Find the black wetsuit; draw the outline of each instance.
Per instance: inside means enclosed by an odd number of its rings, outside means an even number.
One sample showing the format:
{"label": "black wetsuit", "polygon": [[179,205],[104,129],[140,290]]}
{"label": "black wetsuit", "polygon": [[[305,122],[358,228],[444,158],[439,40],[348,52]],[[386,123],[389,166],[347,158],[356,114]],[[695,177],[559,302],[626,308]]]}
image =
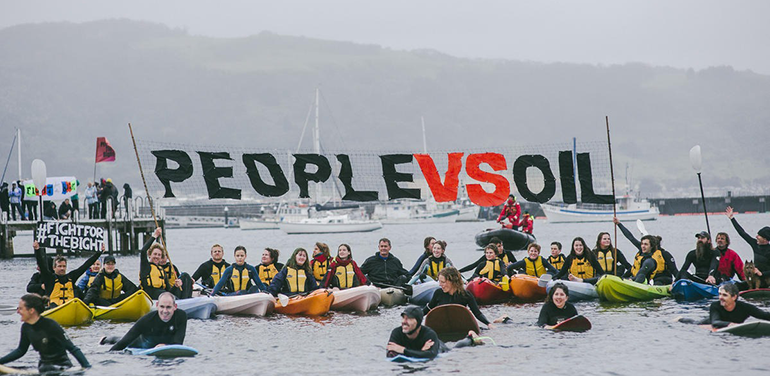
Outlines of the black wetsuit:
{"label": "black wetsuit", "polygon": [[741,301],[736,301],[736,305],[733,311],[727,311],[718,301],[712,303],[709,310],[710,312],[709,320],[713,328],[722,328],[727,326],[731,323],[742,323],[749,317],[754,317],[763,320],[770,320],[770,312],[766,312],[751,304]]}
{"label": "black wetsuit", "polygon": [[57,275],[50,270],[48,263],[48,257],[45,256],[45,248],[41,247],[34,251],[38,267],[40,268],[41,277],[40,281],[45,285],[45,295],[49,296],[52,300],[58,297],[51,297],[56,282],[66,285],[67,282],[71,282],[73,287],[71,288],[75,289],[74,296],[76,297],[82,297],[82,293],[77,289],[76,284],[77,280],[86,272],[101,255],[101,251],[95,253],[78,268],[62,276]]}
{"label": "black wetsuit", "polygon": [[[673,283],[673,279],[678,273],[674,257],[664,249],[659,247],[666,264],[663,272],[657,274],[653,279],[654,285],[667,285]],[[621,223],[617,224],[621,231],[628,240],[641,252],[641,242],[635,238],[633,234]],[[630,275],[630,268],[626,273],[624,277]]]}
{"label": "black wetsuit", "polygon": [[67,367],[71,367],[72,363],[67,355],[67,350],[73,355],[82,367],[90,367],[89,363],[79,348],[73,344],[60,325],[53,320],[45,317],[42,317],[34,324],[23,323],[21,327],[21,335],[18,347],[10,353],[0,359],[0,364],[4,364],[20,358],[27,353],[30,343],[40,355],[40,360],[37,366],[41,372]]}
{"label": "black wetsuit", "polygon": [[152,348],[160,344],[183,344],[185,336],[187,320],[187,315],[182,309],[177,309],[169,321],[165,322],[160,319],[158,311],[152,311],[138,320],[125,336],[111,347],[110,351],[122,350],[127,347],[138,348]]}
{"label": "black wetsuit", "polygon": [[[695,282],[704,283],[708,276],[713,274],[716,270],[718,268],[719,262],[717,258],[721,253],[717,250],[711,249],[701,260],[697,259],[696,250],[693,250],[688,253],[682,267],[679,271],[677,276],[677,280],[682,279],[688,279],[695,280]],[[688,271],[690,265],[695,265],[695,279]]]}
{"label": "black wetsuit", "polygon": [[432,298],[428,304],[423,309],[424,313],[426,314],[432,309],[445,304],[459,304],[468,307],[475,317],[484,324],[489,325],[490,323],[480,310],[474,297],[470,293],[457,291],[452,295],[447,294],[441,289],[436,289]]}
{"label": "black wetsuit", "polygon": [[216,264],[217,269],[221,271],[219,277],[230,264],[223,259],[223,260],[219,262],[215,262],[211,259],[210,259],[199,266],[192,276],[193,282],[198,281],[199,278],[202,284],[211,289],[213,289],[218,281],[214,281],[212,274],[213,268]]}
{"label": "black wetsuit", "polygon": [[41,272],[35,272],[31,277],[25,290],[29,293],[35,293],[42,296],[45,295],[45,291],[43,288],[43,283],[41,277]]}
{"label": "black wetsuit", "polygon": [[561,269],[552,279],[567,279],[570,273],[570,268],[574,260],[585,262],[586,258],[589,263],[594,270],[593,277],[589,278],[583,278],[583,276],[575,275],[575,277],[582,278],[585,283],[595,284],[604,272],[604,271],[598,261],[593,256],[587,256],[586,250],[581,257],[571,254],[566,258]]}
{"label": "black wetsuit", "polygon": [[576,308],[570,303],[566,301],[564,308],[561,309],[551,302],[544,304],[540,312],[537,325],[542,327],[543,326],[548,325],[552,326],[557,324],[561,321],[575,316],[578,314]]}
{"label": "black wetsuit", "polygon": [[[405,347],[404,355],[409,357],[434,359],[440,353],[448,350],[441,340],[440,341],[435,331],[428,327],[422,325],[416,339],[410,339],[402,332],[402,328],[400,326],[392,330],[389,341]],[[434,343],[432,347],[426,351],[422,351],[422,348],[428,340],[432,340]]]}
{"label": "black wetsuit", "polygon": [[[496,253],[496,257],[502,261],[504,266],[506,266],[511,263],[517,262],[516,258],[511,251],[505,250],[502,255]],[[468,271],[475,270],[480,265],[484,264],[487,260],[485,255],[482,255],[478,260],[458,270],[462,273]],[[506,256],[508,260],[506,264],[505,260]]]}
{"label": "black wetsuit", "polygon": [[417,271],[419,267],[425,259],[431,255],[431,252],[427,251],[426,251],[422,253],[413,266],[408,272],[409,275],[414,275]]}
{"label": "black wetsuit", "polygon": [[756,268],[760,270],[763,276],[770,272],[770,244],[759,245],[756,239],[748,234],[738,223],[736,219],[732,218],[731,222],[738,233],[751,247],[753,251],[754,264]]}

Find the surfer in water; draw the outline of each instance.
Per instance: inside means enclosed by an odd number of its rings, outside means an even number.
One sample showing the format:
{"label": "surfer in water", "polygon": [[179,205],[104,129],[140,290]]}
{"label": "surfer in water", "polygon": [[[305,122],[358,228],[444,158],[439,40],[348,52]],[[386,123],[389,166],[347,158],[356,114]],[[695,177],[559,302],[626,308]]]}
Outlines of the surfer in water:
{"label": "surfer in water", "polygon": [[[423,309],[416,306],[409,306],[401,313],[401,325],[393,329],[386,347],[387,353],[387,357],[391,358],[400,355],[412,358],[423,359],[434,359],[441,353],[449,351],[449,349],[439,338],[434,330],[426,326],[422,325],[423,317]],[[454,348],[470,346],[483,343],[477,340],[478,334],[472,331],[470,331],[468,336],[455,344]]]}
{"label": "surfer in water", "polygon": [[177,309],[176,298],[171,292],[162,292],[156,304],[157,310],[151,312],[140,318],[122,338],[114,337],[103,337],[99,344],[114,344],[109,351],[123,350],[128,347],[135,348],[151,348],[174,344],[183,344],[186,332],[187,314],[182,310]]}
{"label": "surfer in water", "polygon": [[569,290],[567,286],[562,283],[557,283],[550,289],[545,303],[541,309],[538,320],[538,326],[543,327],[547,329],[551,329],[560,322],[578,315],[576,308],[572,304],[568,302]]}
{"label": "surfer in water", "polygon": [[709,323],[712,330],[743,323],[747,318],[752,317],[763,320],[770,320],[770,312],[764,311],[753,305],[743,301],[738,301],[739,290],[736,284],[731,283],[727,283],[720,286],[719,291],[719,301],[711,304],[709,311],[708,325]]}

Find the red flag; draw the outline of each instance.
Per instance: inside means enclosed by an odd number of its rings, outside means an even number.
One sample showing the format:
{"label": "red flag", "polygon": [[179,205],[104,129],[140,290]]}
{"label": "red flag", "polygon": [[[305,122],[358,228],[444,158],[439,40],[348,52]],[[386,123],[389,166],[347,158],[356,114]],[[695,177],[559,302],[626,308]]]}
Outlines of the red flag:
{"label": "red flag", "polygon": [[97,139],[95,163],[106,162],[110,162],[115,161],[115,152],[106,137],[98,137]]}

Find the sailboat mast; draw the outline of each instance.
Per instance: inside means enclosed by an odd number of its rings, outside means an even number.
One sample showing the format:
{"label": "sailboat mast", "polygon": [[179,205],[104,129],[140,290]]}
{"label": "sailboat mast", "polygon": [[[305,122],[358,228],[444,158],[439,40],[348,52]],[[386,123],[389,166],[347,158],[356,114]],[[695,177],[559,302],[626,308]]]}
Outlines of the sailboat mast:
{"label": "sailboat mast", "polygon": [[423,144],[424,154],[427,154],[427,149],[426,136],[425,127],[424,118],[422,115],[421,117],[422,132]]}
{"label": "sailboat mast", "polygon": [[20,147],[21,138],[20,129],[17,129],[17,142],[18,162],[18,180],[21,181],[22,177],[22,173],[21,154],[21,145]]}
{"label": "sailboat mast", "polygon": [[[315,105],[315,116],[314,139],[314,151],[316,154],[320,154],[320,139],[319,116],[319,99],[320,97],[319,92],[319,88],[316,88]],[[320,183],[315,183],[315,202],[322,202],[321,197],[322,188]]]}

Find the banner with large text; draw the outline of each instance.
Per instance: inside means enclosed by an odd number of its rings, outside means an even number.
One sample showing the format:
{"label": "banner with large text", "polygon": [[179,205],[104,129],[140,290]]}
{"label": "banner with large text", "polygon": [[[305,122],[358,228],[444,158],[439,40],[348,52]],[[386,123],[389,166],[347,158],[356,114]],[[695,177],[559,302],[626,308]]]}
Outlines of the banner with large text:
{"label": "banner with large text", "polygon": [[264,149],[168,144],[152,141],[137,141],[150,192],[154,197],[181,198],[284,200],[308,198],[320,203],[334,197],[347,201],[364,202],[400,199],[425,199],[430,196],[438,202],[450,202],[466,195],[474,203],[481,206],[494,206],[502,204],[510,192],[530,202],[560,201],[567,203],[612,203],[607,146],[598,142],[573,144],[531,145],[470,151],[438,151],[430,153],[338,151],[325,150],[322,154]]}
{"label": "banner with large text", "polygon": [[105,238],[106,232],[103,228],[66,222],[43,222],[38,225],[37,232],[37,240],[42,247],[49,248],[66,249],[98,252],[105,243]]}

